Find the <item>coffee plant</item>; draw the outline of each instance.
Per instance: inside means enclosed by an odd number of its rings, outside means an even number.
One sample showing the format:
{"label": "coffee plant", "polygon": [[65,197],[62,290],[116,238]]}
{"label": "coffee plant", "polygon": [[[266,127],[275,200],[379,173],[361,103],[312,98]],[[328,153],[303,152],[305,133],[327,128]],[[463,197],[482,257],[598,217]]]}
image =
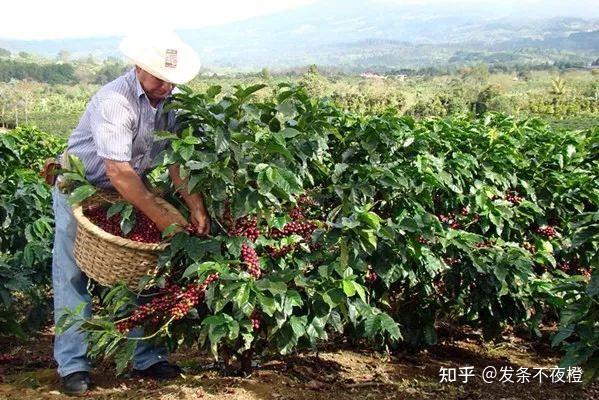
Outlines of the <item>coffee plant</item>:
{"label": "coffee plant", "polygon": [[[53,231],[52,199],[50,189],[38,174],[46,158],[55,156],[64,148],[64,141],[31,128],[19,128],[0,135],[0,222],[0,333],[23,334],[22,322],[31,329],[46,321],[48,308],[48,287],[50,280],[50,271]],[[14,301],[16,294],[20,296],[19,302]]]}
{"label": "coffee plant", "polygon": [[[469,117],[435,118],[419,121],[392,111],[372,116],[343,110],[330,101],[309,96],[302,87],[281,84],[271,89],[275,94],[257,100],[253,95],[265,86],[236,87],[226,94],[217,85],[197,94],[185,87],[169,106],[178,109],[182,132],[157,135],[171,144],[159,158],[162,166],[177,164],[190,192],[202,192],[214,225],[210,237],[198,237],[185,230],[172,236],[167,250],[160,256],[161,275],[141,281],[138,294],[118,285],[105,292],[103,313],[83,324],[94,356],[117,355],[117,362],[121,370],[132,356],[137,341],[126,336],[133,327],[144,326],[146,338],[167,344],[169,348],[196,344],[221,357],[229,369],[248,372],[253,356],[288,353],[336,336],[396,347],[399,341],[416,348],[437,343],[436,329],[440,321],[480,329],[487,340],[498,338],[507,326],[522,326],[540,336],[539,325],[550,318],[562,324],[553,342],[566,350],[565,364],[585,364],[593,377],[599,339],[596,324],[597,215],[599,200],[599,128],[578,132],[556,132],[539,119],[517,120],[504,114],[486,113],[475,119]],[[141,295],[148,302],[136,307],[135,297]]]}
{"label": "coffee plant", "polygon": [[220,95],[220,87],[212,87],[204,95],[185,90],[176,96],[171,106],[179,109],[180,122],[186,127],[179,136],[164,132],[158,136],[170,141],[170,150],[161,155],[163,165],[179,164],[182,178],[186,178],[189,192],[202,191],[215,226],[210,238],[200,238],[185,232],[175,234],[160,261],[163,273],[148,290],[153,299],[139,307],[133,305],[133,294],[118,286],[104,297],[104,314],[83,324],[92,345],[92,355],[119,353],[119,361],[130,359],[136,344],[125,336],[132,327],[143,326],[147,337],[167,343],[170,348],[193,343],[210,348],[215,356],[221,355],[229,369],[249,372],[252,356],[271,352],[286,354],[303,347],[314,347],[318,341],[327,339],[332,331],[341,333],[349,326],[364,337],[398,340],[401,332],[392,318],[372,305],[362,264],[352,264],[351,260],[372,251],[376,240],[373,230],[380,218],[364,208],[342,210],[330,208],[335,197],[320,185],[327,183],[331,159],[327,143],[339,113],[334,107],[309,97],[302,88],[280,85],[275,101],[254,102],[251,96],[264,86],[238,87],[232,95]]}

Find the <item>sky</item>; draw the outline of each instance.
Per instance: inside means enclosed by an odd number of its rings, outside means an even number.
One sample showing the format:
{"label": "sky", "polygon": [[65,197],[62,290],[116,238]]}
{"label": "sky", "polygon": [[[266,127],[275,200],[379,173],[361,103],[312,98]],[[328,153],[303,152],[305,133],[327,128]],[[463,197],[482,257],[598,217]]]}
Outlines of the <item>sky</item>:
{"label": "sky", "polygon": [[[34,40],[125,35],[131,32],[150,27],[165,30],[214,26],[295,8],[307,4],[325,0],[216,0],[103,0],[99,2],[87,2],[80,0],[5,0],[1,6],[0,38]],[[432,7],[442,4],[469,3],[488,6],[491,13],[494,8],[505,8],[528,6],[530,10],[552,10],[556,14],[587,16],[597,17],[597,0],[393,0],[367,0],[373,7],[378,3],[392,3],[426,5]]]}
{"label": "sky", "polygon": [[33,40],[120,35],[125,35],[135,30],[155,27],[161,30],[213,26],[285,10],[315,2],[316,0],[145,0],[104,0],[96,2],[88,2],[80,0],[4,0],[0,6],[1,19],[0,26],[0,38]]}

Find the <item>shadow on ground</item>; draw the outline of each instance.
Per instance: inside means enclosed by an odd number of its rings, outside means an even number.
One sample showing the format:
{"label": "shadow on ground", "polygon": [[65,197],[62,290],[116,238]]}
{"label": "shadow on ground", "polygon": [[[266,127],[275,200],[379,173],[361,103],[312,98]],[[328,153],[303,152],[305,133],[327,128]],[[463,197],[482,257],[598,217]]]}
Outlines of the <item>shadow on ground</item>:
{"label": "shadow on ground", "polygon": [[[532,399],[537,400],[599,399],[599,382],[585,388],[575,383],[552,383],[549,377],[541,384],[531,378],[531,383],[513,383],[498,383],[499,376],[493,384],[484,383],[480,375],[485,367],[506,368],[516,370],[521,367],[550,369],[558,363],[559,355],[545,348],[540,352],[524,341],[515,338],[497,344],[483,343],[476,340],[466,339],[440,344],[417,354],[399,351],[392,354],[383,354],[371,350],[352,348],[348,345],[328,345],[317,353],[304,353],[264,362],[249,378],[226,377],[215,370],[208,370],[205,366],[213,362],[205,353],[180,352],[172,358],[185,368],[185,376],[167,383],[124,377],[115,378],[113,366],[108,361],[95,365],[92,375],[94,386],[84,397],[96,399],[285,399],[303,400],[318,398],[329,400],[352,399],[449,399],[462,400],[495,399],[509,400]],[[59,392],[59,381],[51,355],[51,332],[9,348],[8,342],[0,343],[0,351],[11,356],[0,364],[0,399],[57,399],[68,398]],[[466,384],[459,375],[455,383],[440,383],[440,370],[446,368],[474,367],[475,376],[469,378]]]}

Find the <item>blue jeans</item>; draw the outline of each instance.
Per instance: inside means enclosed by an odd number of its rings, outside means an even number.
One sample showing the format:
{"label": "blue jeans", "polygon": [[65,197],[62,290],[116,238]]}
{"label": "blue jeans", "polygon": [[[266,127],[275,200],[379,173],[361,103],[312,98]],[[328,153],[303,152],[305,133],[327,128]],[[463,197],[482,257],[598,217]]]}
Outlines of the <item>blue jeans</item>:
{"label": "blue jeans", "polygon": [[[68,196],[61,193],[55,185],[53,189],[53,206],[55,218],[55,235],[53,252],[52,273],[54,297],[54,307],[55,323],[59,320],[63,309],[74,309],[82,303],[86,304],[81,314],[86,318],[91,318],[91,297],[87,289],[88,278],[77,265],[73,253],[76,230],[76,223],[70,206],[67,200]],[[61,377],[76,372],[90,370],[90,363],[87,357],[87,345],[84,334],[78,331],[78,324],[63,333],[55,336],[54,347],[54,357],[58,364],[58,372]],[[167,352],[164,347],[157,347],[139,340],[134,356],[133,368],[142,370],[162,361],[166,361]],[[140,328],[131,332],[131,337],[140,337],[144,334]]]}

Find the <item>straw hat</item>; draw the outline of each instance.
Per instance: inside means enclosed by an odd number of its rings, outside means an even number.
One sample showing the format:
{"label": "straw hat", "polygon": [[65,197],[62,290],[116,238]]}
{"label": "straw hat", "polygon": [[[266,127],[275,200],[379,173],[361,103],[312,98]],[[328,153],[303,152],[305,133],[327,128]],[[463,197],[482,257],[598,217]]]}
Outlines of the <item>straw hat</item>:
{"label": "straw hat", "polygon": [[200,60],[198,55],[190,46],[185,43],[173,32],[164,32],[160,33],[153,33],[133,35],[125,37],[120,44],[119,48],[124,55],[137,65],[155,77],[174,84],[182,84],[186,83],[195,77],[199,71],[200,67]]}

